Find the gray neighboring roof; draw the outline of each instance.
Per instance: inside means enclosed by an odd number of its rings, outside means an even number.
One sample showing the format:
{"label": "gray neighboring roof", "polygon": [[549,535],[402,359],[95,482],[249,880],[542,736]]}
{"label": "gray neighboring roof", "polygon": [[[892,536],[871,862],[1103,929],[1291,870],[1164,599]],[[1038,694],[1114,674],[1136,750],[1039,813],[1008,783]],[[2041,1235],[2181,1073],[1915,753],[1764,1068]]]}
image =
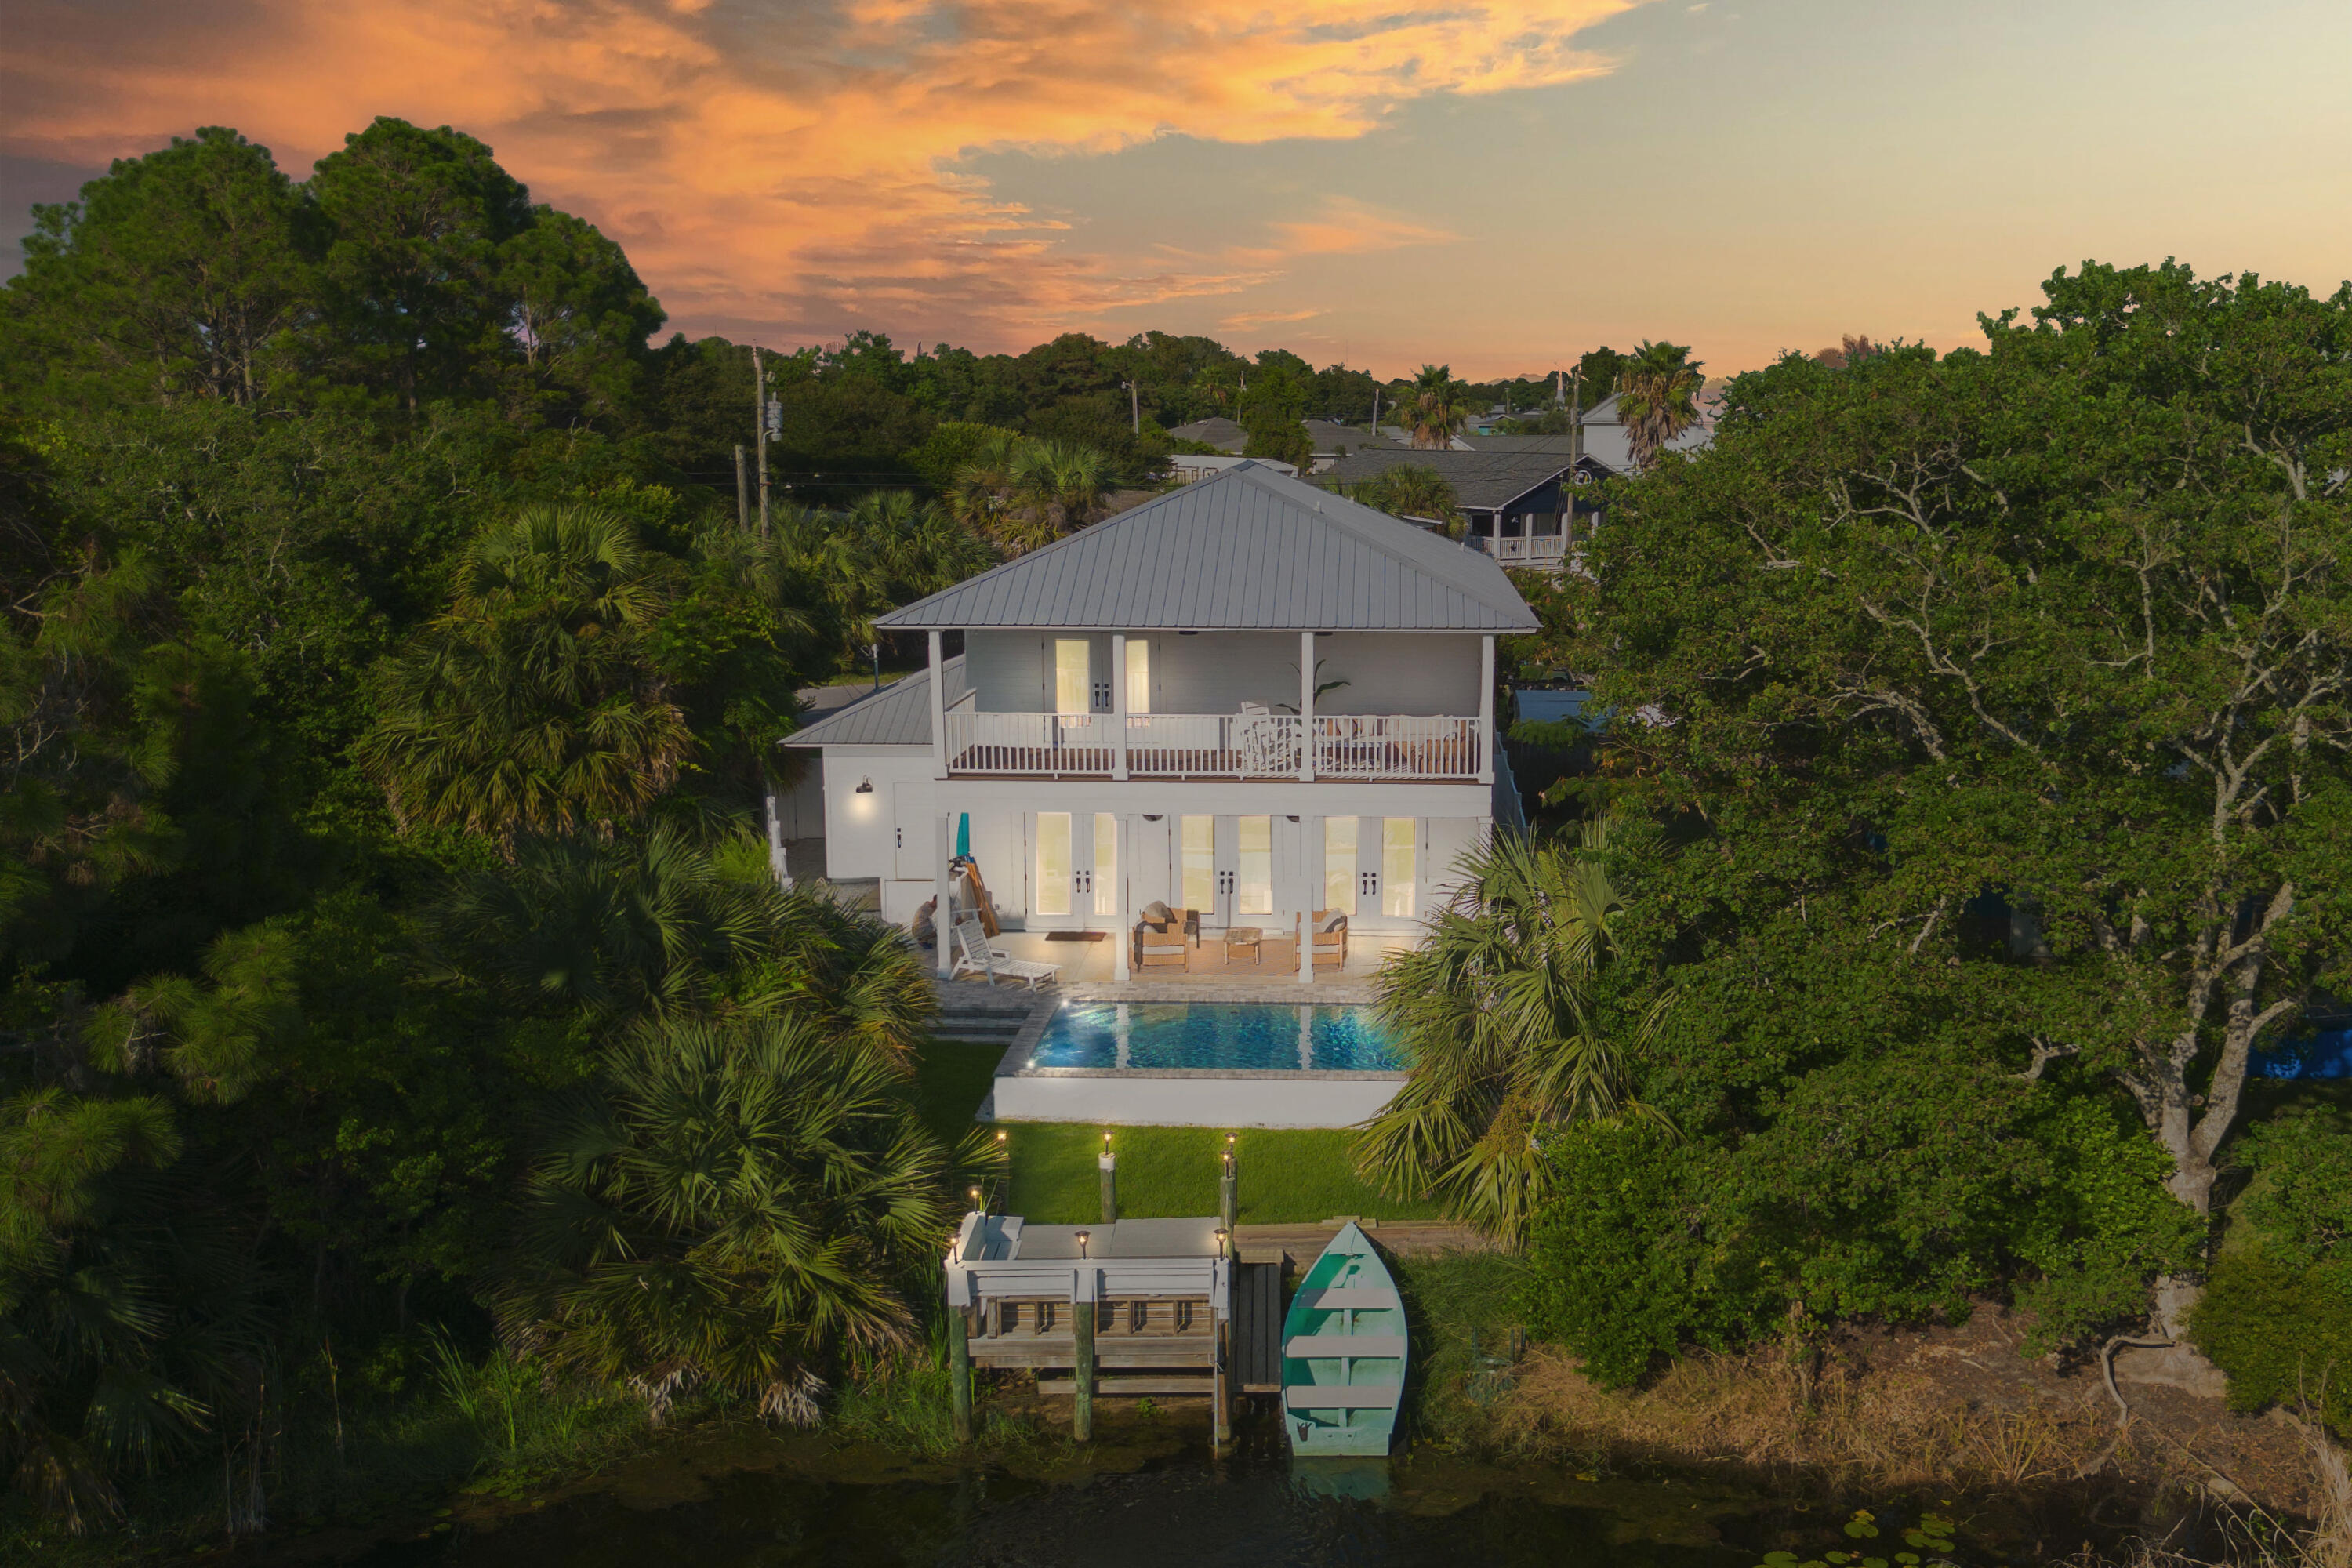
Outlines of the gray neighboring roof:
{"label": "gray neighboring roof", "polygon": [[1343,484],[1355,484],[1399,466],[1422,466],[1434,470],[1453,487],[1458,505],[1468,510],[1497,510],[1567,473],[1571,466],[1568,453],[1437,450],[1401,451],[1392,447],[1349,454],[1324,473],[1326,478]]}
{"label": "gray neighboring roof", "polygon": [[[927,747],[931,743],[929,715],[930,674],[928,668],[908,675],[877,693],[868,694],[785,738],[781,744],[794,747],[816,747],[827,745],[905,745]],[[962,655],[944,660],[944,668],[952,675],[962,668]],[[957,689],[952,679],[948,689]]]}
{"label": "gray neighboring roof", "polygon": [[1219,416],[1175,427],[1170,434],[1178,438],[1199,442],[1216,447],[1230,454],[1240,454],[1247,442],[1246,431],[1234,421]]}
{"label": "gray neighboring roof", "polygon": [[1181,488],[876,620],[877,626],[892,630],[1008,627],[1106,630],[1376,630],[1515,632],[1535,629],[1538,623],[1496,562],[1412,525],[1251,462]]}
{"label": "gray neighboring roof", "polygon": [[1316,455],[1332,455],[1343,448],[1350,452],[1382,444],[1383,437],[1367,428],[1353,426],[1328,420],[1308,418],[1303,422]]}

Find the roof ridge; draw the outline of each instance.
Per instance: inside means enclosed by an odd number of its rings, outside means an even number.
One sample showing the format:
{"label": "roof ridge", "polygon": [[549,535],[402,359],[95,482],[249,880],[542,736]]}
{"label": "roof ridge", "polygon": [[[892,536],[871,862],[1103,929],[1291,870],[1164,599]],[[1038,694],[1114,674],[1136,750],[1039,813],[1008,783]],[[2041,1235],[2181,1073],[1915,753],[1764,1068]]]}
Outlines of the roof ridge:
{"label": "roof ridge", "polygon": [[[1436,578],[1431,565],[1414,558],[1411,552],[1395,547],[1382,534],[1391,534],[1391,529],[1410,530],[1416,536],[1424,532],[1387,514],[1340,495],[1305,484],[1303,480],[1292,479],[1287,481],[1317,491],[1345,507],[1390,526],[1376,529],[1366,526],[1349,516],[1328,514],[1318,498],[1314,511],[1375,550],[1422,576],[1428,577],[1453,591],[1470,596],[1490,610],[1507,609],[1475,590]],[[1263,470],[1268,480],[1285,478],[1271,470]]]}

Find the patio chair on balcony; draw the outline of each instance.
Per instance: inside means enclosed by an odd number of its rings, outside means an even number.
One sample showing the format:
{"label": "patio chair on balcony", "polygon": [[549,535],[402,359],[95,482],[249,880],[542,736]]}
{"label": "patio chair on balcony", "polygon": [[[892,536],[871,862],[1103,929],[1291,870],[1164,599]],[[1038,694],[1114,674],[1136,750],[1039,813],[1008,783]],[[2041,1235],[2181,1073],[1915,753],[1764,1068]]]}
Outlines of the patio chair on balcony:
{"label": "patio chair on balcony", "polygon": [[1234,726],[1234,743],[1241,772],[1247,775],[1287,774],[1298,769],[1298,759],[1290,722],[1262,703],[1244,700],[1239,705],[1240,717]]}
{"label": "patio chair on balcony", "polygon": [[1187,966],[1189,946],[1197,942],[1200,929],[1198,912],[1187,910],[1173,910],[1158,901],[1147,907],[1134,931],[1134,963],[1138,968]]}
{"label": "patio chair on balcony", "polygon": [[952,929],[958,950],[951,971],[951,978],[969,973],[982,973],[992,986],[999,976],[1024,981],[1033,992],[1045,984],[1059,984],[1059,965],[1019,959],[1007,952],[991,947],[979,919],[973,918],[957,921]]}

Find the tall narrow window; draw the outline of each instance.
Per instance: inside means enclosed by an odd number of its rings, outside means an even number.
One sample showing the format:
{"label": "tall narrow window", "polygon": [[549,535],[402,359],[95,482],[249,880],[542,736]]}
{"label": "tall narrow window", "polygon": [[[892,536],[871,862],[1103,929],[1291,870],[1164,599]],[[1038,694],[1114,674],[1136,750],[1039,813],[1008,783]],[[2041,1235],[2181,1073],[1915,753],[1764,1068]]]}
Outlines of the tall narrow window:
{"label": "tall narrow window", "polygon": [[1358,817],[1325,817],[1324,823],[1324,909],[1353,916],[1357,910]]}
{"label": "tall narrow window", "polygon": [[1148,714],[1152,711],[1150,688],[1150,662],[1149,639],[1140,636],[1130,636],[1126,642],[1127,707],[1130,714]]}
{"label": "tall narrow window", "polygon": [[1094,890],[1094,913],[1097,916],[1119,917],[1118,860],[1118,818],[1113,814],[1098,813],[1095,815]]}
{"label": "tall narrow window", "polygon": [[1415,879],[1418,818],[1384,818],[1381,856],[1381,886],[1382,915],[1393,918],[1412,918],[1415,913]]}
{"label": "tall narrow window", "polygon": [[1091,709],[1090,675],[1090,638],[1054,638],[1055,696],[1055,711],[1062,714],[1087,714]]}
{"label": "tall narrow window", "polygon": [[1213,816],[1184,816],[1181,826],[1181,885],[1184,907],[1196,912],[1204,913],[1215,908],[1214,819]]}
{"label": "tall narrow window", "polygon": [[1245,816],[1238,818],[1238,847],[1236,914],[1266,915],[1274,910],[1271,816]]}
{"label": "tall narrow window", "polygon": [[1071,847],[1072,816],[1067,811],[1036,815],[1035,863],[1035,913],[1046,916],[1066,916],[1071,913],[1072,877]]}

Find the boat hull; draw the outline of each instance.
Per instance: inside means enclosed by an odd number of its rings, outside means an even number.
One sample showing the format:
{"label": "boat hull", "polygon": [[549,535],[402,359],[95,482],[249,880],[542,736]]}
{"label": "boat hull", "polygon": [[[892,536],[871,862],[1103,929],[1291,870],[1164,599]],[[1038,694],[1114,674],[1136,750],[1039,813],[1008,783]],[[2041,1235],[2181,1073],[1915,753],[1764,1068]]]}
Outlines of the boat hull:
{"label": "boat hull", "polygon": [[1358,1226],[1346,1225],[1310,1268],[1292,1300],[1284,1322],[1283,1415],[1286,1436],[1294,1454],[1305,1457],[1380,1457],[1390,1453],[1403,1391],[1410,1346],[1403,1304],[1385,1264]]}

